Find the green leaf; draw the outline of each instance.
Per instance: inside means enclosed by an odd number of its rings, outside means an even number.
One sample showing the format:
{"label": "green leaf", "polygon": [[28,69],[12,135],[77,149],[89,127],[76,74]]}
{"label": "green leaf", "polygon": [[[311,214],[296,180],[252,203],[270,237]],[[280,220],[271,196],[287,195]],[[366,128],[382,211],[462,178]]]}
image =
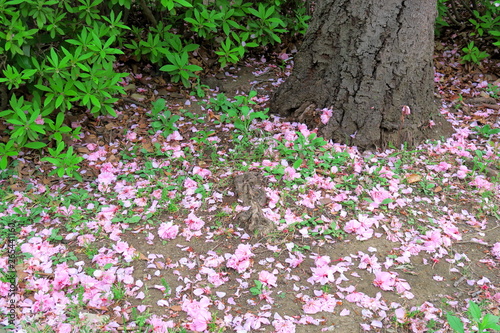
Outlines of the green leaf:
{"label": "green leaf", "polygon": [[479,307],[475,302],[469,301],[469,307],[468,311],[473,319],[477,321],[481,318],[481,311]]}
{"label": "green leaf", "polygon": [[173,65],[165,65],[160,68],[161,71],[171,72],[175,72],[178,71],[179,68],[177,66]]}
{"label": "green leaf", "polygon": [[46,144],[41,142],[31,142],[27,143],[23,146],[32,149],[40,149],[46,146]]}
{"label": "green leaf", "polygon": [[45,157],[40,160],[45,161],[52,163],[52,164],[57,166],[60,160],[55,158],[49,157]]}
{"label": "green leaf", "polygon": [[491,329],[500,330],[500,326],[499,323],[500,317],[492,314],[486,314],[483,319],[479,326],[480,329]]}
{"label": "green leaf", "polygon": [[456,332],[460,333],[464,333],[464,326],[462,322],[459,318],[448,313],[447,312],[446,318],[447,316],[447,320],[451,328]]}
{"label": "green leaf", "polygon": [[303,159],[299,159],[295,161],[293,165],[293,166],[295,169],[299,169],[303,161]]}
{"label": "green leaf", "polygon": [[195,71],[199,71],[203,70],[203,68],[199,66],[191,64],[186,66],[185,65],[185,69],[195,72]]}

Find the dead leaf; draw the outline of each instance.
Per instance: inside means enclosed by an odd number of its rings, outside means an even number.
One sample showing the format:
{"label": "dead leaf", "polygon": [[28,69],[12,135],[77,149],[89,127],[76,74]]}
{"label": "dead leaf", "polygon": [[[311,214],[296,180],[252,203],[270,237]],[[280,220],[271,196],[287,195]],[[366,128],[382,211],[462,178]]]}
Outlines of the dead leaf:
{"label": "dead leaf", "polygon": [[139,260],[146,260],[147,262],[148,258],[141,252],[138,252],[137,251]]}
{"label": "dead leaf", "polygon": [[220,121],[220,115],[217,115],[212,112],[213,111],[208,111],[208,114],[209,120],[216,119],[218,121]]}
{"label": "dead leaf", "polygon": [[27,265],[26,263],[22,263],[15,265],[15,268],[17,276],[19,280],[20,281],[25,280],[29,275],[29,274],[25,272]]}
{"label": "dead leaf", "polygon": [[148,97],[146,96],[141,94],[135,93],[134,93],[130,95],[130,99],[131,98],[136,101],[143,101]]}
{"label": "dead leaf", "polygon": [[142,144],[143,149],[144,149],[148,152],[150,152],[148,153],[154,152],[154,148],[151,143],[152,142],[147,141],[143,141]]}
{"label": "dead leaf", "polygon": [[107,162],[114,163],[119,161],[120,159],[115,156],[116,155],[112,155],[107,158]]}
{"label": "dead leaf", "polygon": [[84,147],[79,147],[75,149],[77,150],[76,151],[81,154],[89,154],[90,152],[88,148]]}
{"label": "dead leaf", "polygon": [[134,84],[130,84],[124,87],[124,91],[128,92],[129,91],[135,91],[136,89],[136,85]]}
{"label": "dead leaf", "polygon": [[173,311],[179,312],[177,311],[182,311],[182,309],[180,305],[174,305],[169,308]]}
{"label": "dead leaf", "polygon": [[319,203],[323,205],[329,204],[329,203],[333,202],[332,199],[328,198],[323,198],[319,200]]}
{"label": "dead leaf", "polygon": [[422,176],[417,174],[411,174],[406,177],[406,178],[409,184],[414,183],[420,181],[422,178]]}
{"label": "dead leaf", "polygon": [[436,186],[433,191],[435,192],[433,193],[437,193],[442,191],[443,190],[441,186]]}

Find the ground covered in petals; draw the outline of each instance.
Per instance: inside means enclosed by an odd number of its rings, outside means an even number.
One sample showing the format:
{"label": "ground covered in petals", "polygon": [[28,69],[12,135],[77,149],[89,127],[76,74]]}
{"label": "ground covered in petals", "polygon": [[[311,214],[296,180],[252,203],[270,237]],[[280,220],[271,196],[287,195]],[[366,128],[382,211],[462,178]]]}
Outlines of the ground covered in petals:
{"label": "ground covered in petals", "polygon": [[[17,291],[12,295],[10,282],[0,281],[0,322],[9,325],[9,304],[15,304],[14,332],[319,332],[323,331],[418,332],[450,332],[446,312],[456,315],[472,330],[466,311],[470,299],[480,306],[484,314],[499,315],[500,295],[500,233],[498,208],[500,201],[499,82],[490,70],[493,66],[465,71],[453,51],[442,49],[436,57],[436,82],[442,104],[441,112],[456,128],[452,137],[410,148],[399,147],[383,151],[364,151],[316,138],[316,130],[266,113],[266,104],[273,89],[285,79],[290,70],[259,59],[227,71],[223,77],[206,79],[190,96],[147,71],[128,76],[123,83],[129,93],[119,106],[117,118],[74,115],[73,126],[82,125],[82,140],[72,143],[85,160],[81,170],[84,182],[47,176],[50,168],[33,155],[20,156],[16,170],[1,173],[1,221],[5,228],[0,256],[0,270],[9,271],[9,238],[14,240],[19,261],[15,266]],[[249,208],[236,193],[235,176],[251,172],[262,179]],[[240,213],[254,208],[264,221],[272,221],[274,229],[263,233],[258,224],[250,229]],[[180,117],[171,125],[167,118],[151,117],[151,101],[166,99],[165,110]],[[318,110],[318,124],[325,123],[335,110]]]}

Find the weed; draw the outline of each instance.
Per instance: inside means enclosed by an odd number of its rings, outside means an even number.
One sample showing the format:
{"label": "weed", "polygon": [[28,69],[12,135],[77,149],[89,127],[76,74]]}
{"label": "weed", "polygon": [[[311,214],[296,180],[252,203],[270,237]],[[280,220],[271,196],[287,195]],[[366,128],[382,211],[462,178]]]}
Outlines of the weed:
{"label": "weed", "polygon": [[255,296],[261,295],[266,288],[266,287],[262,282],[258,280],[254,280],[254,282],[255,286],[250,288],[250,292]]}
{"label": "weed", "polygon": [[171,295],[171,288],[169,284],[165,279],[166,278],[161,278],[161,283],[164,288],[165,288],[164,293],[166,297],[167,295],[167,297]]}
{"label": "weed", "polygon": [[491,128],[489,124],[487,124],[482,127],[477,126],[473,128],[477,131],[477,133],[487,139],[489,139],[492,135],[500,133],[500,128]]}
{"label": "weed", "polygon": [[[467,316],[475,328],[471,328],[477,330],[478,333],[485,333],[489,329],[500,330],[500,317],[492,314],[483,314],[479,305],[472,301],[469,301],[469,307],[467,311]],[[464,324],[459,317],[453,315],[448,312],[446,316],[448,322],[451,328],[456,332],[461,333],[465,332]]]}
{"label": "weed", "polygon": [[149,115],[152,121],[151,124],[152,130],[148,131],[151,135],[161,130],[163,136],[166,137],[178,129],[174,124],[178,119],[179,121],[180,116],[174,115],[166,108],[166,104],[165,100],[161,98],[152,103],[153,107]]}
{"label": "weed", "polygon": [[126,291],[124,286],[120,283],[116,284],[111,285],[111,289],[113,300],[118,301],[122,300],[124,299],[126,295]]}

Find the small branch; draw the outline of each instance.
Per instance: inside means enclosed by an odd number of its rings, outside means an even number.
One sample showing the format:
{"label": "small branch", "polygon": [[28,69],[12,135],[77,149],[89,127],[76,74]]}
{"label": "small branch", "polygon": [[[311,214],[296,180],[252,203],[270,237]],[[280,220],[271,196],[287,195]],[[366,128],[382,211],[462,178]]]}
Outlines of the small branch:
{"label": "small branch", "polygon": [[140,0],[140,4],[145,16],[146,16],[151,23],[156,27],[158,24],[156,19],[144,0]]}

